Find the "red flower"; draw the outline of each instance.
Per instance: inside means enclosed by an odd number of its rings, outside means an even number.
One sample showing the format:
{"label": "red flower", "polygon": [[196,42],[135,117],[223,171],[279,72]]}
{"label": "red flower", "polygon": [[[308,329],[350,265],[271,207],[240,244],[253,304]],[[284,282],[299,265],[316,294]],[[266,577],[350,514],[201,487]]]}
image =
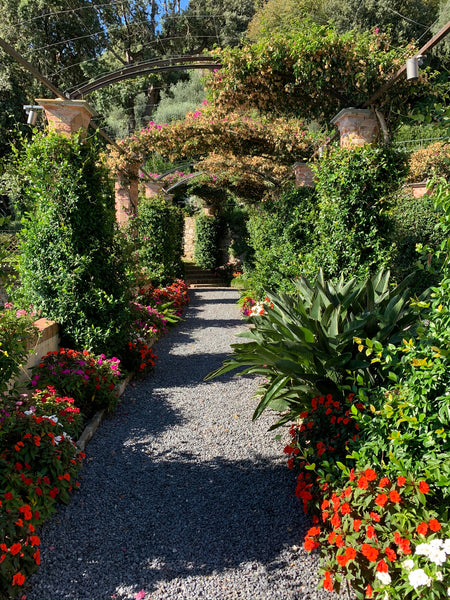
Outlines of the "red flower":
{"label": "red flower", "polygon": [[359,479],[357,484],[360,489],[367,489],[368,487],[368,481],[366,477],[365,476],[361,476]]}
{"label": "red flower", "polygon": [[375,536],[375,530],[373,526],[369,525],[366,530],[367,536],[370,540],[371,539]]}
{"label": "red flower", "polygon": [[345,554],[343,555],[337,555],[337,557],[336,558],[339,565],[345,567],[349,559],[348,558]]}
{"label": "red flower", "polygon": [[372,598],[373,592],[373,588],[372,588],[369,583],[366,588],[366,590],[365,594],[366,598]]}
{"label": "red flower", "polygon": [[370,481],[374,481],[377,477],[377,476],[376,472],[372,469],[366,469],[365,473],[364,474],[367,480]]}
{"label": "red flower", "polygon": [[40,552],[38,548],[35,553],[34,552],[33,557],[37,565],[40,565],[41,560],[40,556]]}
{"label": "red flower", "polygon": [[352,468],[350,472],[349,477],[350,481],[354,481],[355,479],[354,469]]}
{"label": "red flower", "polygon": [[391,490],[389,493],[390,500],[395,503],[397,503],[401,501],[401,497],[400,496],[396,490]]}
{"label": "red flower", "polygon": [[361,547],[361,551],[364,556],[371,562],[375,562],[377,558],[379,553],[377,549],[373,547],[369,544],[364,543]]}
{"label": "red flower", "polygon": [[337,513],[336,512],[330,520],[331,524],[336,528],[340,526],[341,522],[341,521]]}
{"label": "red flower", "polygon": [[349,560],[353,560],[356,556],[356,550],[352,547],[347,547],[345,553],[347,557]]}
{"label": "red flower", "polygon": [[353,522],[353,530],[356,532],[358,532],[360,528],[361,524],[361,520],[358,519],[354,519]]}
{"label": "red flower", "polygon": [[425,494],[429,492],[429,485],[424,481],[420,481],[418,485],[418,488],[421,493]]}
{"label": "red flower", "polygon": [[308,530],[307,535],[308,536],[312,536],[319,535],[321,530],[320,531],[320,527],[312,527]]}
{"label": "red flower", "polygon": [[429,527],[431,531],[436,532],[440,530],[441,528],[441,526],[439,522],[434,518],[429,521]]}
{"label": "red flower", "polygon": [[401,487],[406,483],[406,478],[402,476],[399,476],[397,479],[397,484],[400,488]]}
{"label": "red flower", "polygon": [[388,566],[386,562],[383,559],[378,562],[376,569],[379,572],[388,572]]}
{"label": "red flower", "polygon": [[417,526],[416,531],[421,535],[426,535],[426,534],[428,530],[428,525],[424,522],[422,522]]}
{"label": "red flower", "polygon": [[323,586],[327,591],[333,591],[333,583],[331,575],[332,574],[328,571],[326,571],[324,575]]}
{"label": "red flower", "polygon": [[344,543],[342,536],[338,534],[336,537],[335,542],[336,546],[339,548],[344,547],[345,544]]}
{"label": "red flower", "polygon": [[20,543],[16,543],[11,546],[9,552],[10,550],[11,555],[15,555],[19,553],[21,551],[22,547]]}
{"label": "red flower", "polygon": [[381,516],[378,513],[374,512],[370,512],[370,517],[374,520],[372,521],[379,522],[381,520]]}
{"label": "red flower", "polygon": [[37,536],[31,536],[30,538],[30,542],[32,546],[36,546],[40,545],[40,538]]}
{"label": "red flower", "polygon": [[12,500],[13,498],[13,496],[11,492],[6,492],[4,495],[5,500]]}
{"label": "red flower", "polygon": [[388,497],[387,495],[383,493],[384,494],[378,494],[375,500],[375,502],[378,506],[383,507],[386,503],[388,499]]}
{"label": "red flower", "polygon": [[381,488],[383,488],[389,485],[390,485],[390,480],[386,477],[382,477],[384,478],[380,479],[379,486]]}
{"label": "red flower", "polygon": [[318,547],[319,545],[319,543],[315,541],[308,537],[306,537],[304,543],[304,548],[306,551],[310,551]]}
{"label": "red flower", "polygon": [[341,511],[342,515],[345,515],[350,513],[351,512],[351,508],[349,504],[346,502],[344,503],[343,503],[341,507]]}
{"label": "red flower", "polygon": [[17,585],[22,586],[25,581],[25,576],[19,572],[13,576],[12,582],[12,586]]}
{"label": "red flower", "polygon": [[389,547],[388,547],[384,549],[384,551],[388,560],[392,562],[393,561],[397,558],[397,556],[394,550]]}

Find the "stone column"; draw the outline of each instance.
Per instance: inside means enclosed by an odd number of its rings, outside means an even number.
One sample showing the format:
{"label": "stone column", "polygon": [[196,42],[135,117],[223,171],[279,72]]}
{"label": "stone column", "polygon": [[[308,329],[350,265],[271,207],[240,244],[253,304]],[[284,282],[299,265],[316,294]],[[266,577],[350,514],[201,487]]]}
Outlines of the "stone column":
{"label": "stone column", "polygon": [[304,162],[296,162],[293,167],[295,175],[295,187],[315,187],[314,178],[314,174],[311,167],[308,163]]}
{"label": "stone column", "polygon": [[349,108],[341,110],[332,120],[331,123],[337,126],[340,136],[340,143],[341,147],[360,147],[374,142],[379,134],[379,124],[376,115],[370,109],[364,109]]}
{"label": "stone column", "polygon": [[148,181],[143,184],[144,185],[145,197],[148,198],[152,198],[157,196],[162,192],[163,188],[163,184],[158,182],[148,182]]}
{"label": "stone column", "polygon": [[37,103],[42,106],[48,121],[49,128],[68,137],[75,132],[81,131],[81,135],[85,137],[91,118],[97,114],[89,105],[86,101],[82,100],[43,99],[36,99]]}
{"label": "stone column", "polygon": [[135,213],[138,205],[139,187],[139,165],[132,165],[127,169],[127,173],[120,173],[116,176],[115,187],[115,199],[116,219],[119,225],[128,223],[129,217],[130,214]]}

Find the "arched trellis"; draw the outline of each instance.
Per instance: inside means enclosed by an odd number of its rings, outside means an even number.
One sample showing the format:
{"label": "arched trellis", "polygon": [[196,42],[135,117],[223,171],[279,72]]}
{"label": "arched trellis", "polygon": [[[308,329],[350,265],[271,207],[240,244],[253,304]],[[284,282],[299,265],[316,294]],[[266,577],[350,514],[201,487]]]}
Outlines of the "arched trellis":
{"label": "arched trellis", "polygon": [[221,68],[221,65],[212,57],[204,55],[197,56],[190,55],[173,58],[148,61],[143,62],[136,65],[130,65],[101,77],[93,81],[87,83],[80,86],[69,94],[69,98],[75,100],[104,87],[123,80],[153,73],[176,71],[183,69],[188,69],[213,70]]}

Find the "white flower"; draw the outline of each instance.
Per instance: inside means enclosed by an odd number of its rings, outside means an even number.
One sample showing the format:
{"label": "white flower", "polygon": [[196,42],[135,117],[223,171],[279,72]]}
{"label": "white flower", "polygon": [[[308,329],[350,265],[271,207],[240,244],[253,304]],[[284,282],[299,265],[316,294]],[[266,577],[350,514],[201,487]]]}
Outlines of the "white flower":
{"label": "white flower", "polygon": [[443,581],[443,573],[441,571],[437,571],[435,575],[436,581]]}
{"label": "white flower", "polygon": [[431,583],[431,578],[427,575],[423,569],[417,569],[410,572],[408,578],[410,585],[416,590],[419,586],[428,585]]}
{"label": "white flower", "polygon": [[434,563],[439,566],[443,565],[446,561],[447,557],[445,552],[444,551],[437,548],[432,547],[428,555],[428,558]]}
{"label": "white flower", "polygon": [[403,561],[402,565],[406,570],[411,571],[414,567],[414,562],[412,559],[408,559],[404,561]]}
{"label": "white flower", "polygon": [[386,572],[377,572],[376,575],[383,585],[389,585],[391,582],[391,576]]}
{"label": "white flower", "polygon": [[446,539],[443,544],[443,548],[446,553],[446,554],[450,554],[450,539]]}
{"label": "white flower", "polygon": [[421,555],[428,556],[430,551],[430,545],[425,543],[423,543],[416,546],[415,553],[417,555]]}
{"label": "white flower", "polygon": [[447,590],[447,594],[450,598],[450,586]]}
{"label": "white flower", "polygon": [[57,445],[62,441],[63,437],[61,436],[56,436],[54,439],[55,444]]}
{"label": "white flower", "polygon": [[58,417],[55,415],[51,415],[47,417],[47,418],[55,423],[55,424],[58,423]]}

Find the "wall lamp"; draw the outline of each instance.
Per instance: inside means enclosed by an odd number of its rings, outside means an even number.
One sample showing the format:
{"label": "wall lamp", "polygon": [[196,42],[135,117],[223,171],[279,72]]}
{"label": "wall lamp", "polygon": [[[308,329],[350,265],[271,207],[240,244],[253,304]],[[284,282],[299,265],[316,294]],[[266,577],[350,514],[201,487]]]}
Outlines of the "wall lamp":
{"label": "wall lamp", "polygon": [[418,79],[419,73],[419,68],[423,63],[423,55],[418,55],[411,58],[407,59],[406,64],[406,68],[407,80],[413,80]]}
{"label": "wall lamp", "polygon": [[43,110],[43,107],[39,105],[24,105],[23,107],[27,115],[27,124],[31,125],[35,125],[37,117],[39,111]]}

